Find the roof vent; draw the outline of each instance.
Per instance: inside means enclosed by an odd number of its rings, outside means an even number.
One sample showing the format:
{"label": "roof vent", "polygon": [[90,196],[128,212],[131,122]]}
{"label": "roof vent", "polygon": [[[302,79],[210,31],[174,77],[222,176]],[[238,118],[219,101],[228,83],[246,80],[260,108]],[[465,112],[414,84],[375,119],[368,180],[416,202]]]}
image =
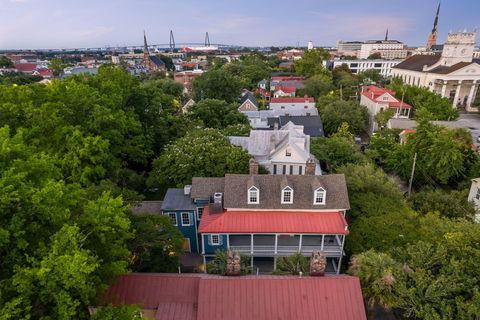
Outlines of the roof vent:
{"label": "roof vent", "polygon": [[184,188],[184,194],[185,196],[189,196],[191,193],[192,185],[185,185]]}

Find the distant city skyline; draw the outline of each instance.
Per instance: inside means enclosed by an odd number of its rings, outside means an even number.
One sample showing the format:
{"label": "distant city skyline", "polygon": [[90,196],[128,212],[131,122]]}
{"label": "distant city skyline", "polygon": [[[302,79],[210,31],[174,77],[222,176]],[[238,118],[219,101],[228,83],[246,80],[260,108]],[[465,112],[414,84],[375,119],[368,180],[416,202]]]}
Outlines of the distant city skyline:
{"label": "distant city skyline", "polygon": [[[112,0],[103,1],[85,0],[81,2],[68,0],[0,0],[0,49],[59,48],[120,46],[142,45],[144,29],[150,44],[168,43],[170,30],[174,31],[176,43],[204,42],[205,32],[209,32],[211,43],[216,43],[255,46],[306,46],[310,39],[317,46],[334,46],[337,40],[356,41],[383,39],[388,28],[389,38],[401,41],[412,46],[424,46],[432,27],[438,0],[405,0],[401,1],[369,0],[299,0],[293,3],[282,0],[261,2],[250,0],[238,1],[188,0],[177,1],[169,0]],[[449,30],[457,31],[465,28],[471,30],[479,25],[480,1],[468,0],[443,0],[441,6],[438,43],[443,43]]]}

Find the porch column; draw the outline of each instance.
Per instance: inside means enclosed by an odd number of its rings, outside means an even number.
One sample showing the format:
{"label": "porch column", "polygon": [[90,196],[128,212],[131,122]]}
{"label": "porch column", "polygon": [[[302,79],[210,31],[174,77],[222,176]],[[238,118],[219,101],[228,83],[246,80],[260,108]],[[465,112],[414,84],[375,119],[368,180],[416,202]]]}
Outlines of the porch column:
{"label": "porch column", "polygon": [[325,236],[326,235],[322,234],[321,247],[321,251],[325,250],[324,249],[324,244]]}
{"label": "porch column", "polygon": [[467,103],[466,107],[471,107],[471,105],[475,96],[475,90],[477,85],[475,81],[472,84],[467,101]]}
{"label": "porch column", "polygon": [[278,252],[278,234],[275,234],[275,244],[274,253],[277,254]]}
{"label": "porch column", "polygon": [[458,101],[460,93],[462,81],[458,81],[458,83],[455,94],[453,102],[453,107],[457,107],[458,103]]}
{"label": "porch column", "polygon": [[227,249],[230,249],[230,245],[229,240],[230,235],[228,234],[226,235],[227,241]]}
{"label": "porch column", "polygon": [[275,255],[274,260],[274,271],[276,271],[277,267],[277,258]]}
{"label": "porch column", "polygon": [[302,247],[302,234],[300,234],[299,241],[299,246],[298,251],[301,251]]}
{"label": "porch column", "polygon": [[254,237],[252,233],[251,236],[251,248],[250,252],[253,256],[254,250]]}
{"label": "porch column", "polygon": [[443,84],[441,92],[441,96],[444,97],[445,97],[447,85],[447,81],[443,81]]}

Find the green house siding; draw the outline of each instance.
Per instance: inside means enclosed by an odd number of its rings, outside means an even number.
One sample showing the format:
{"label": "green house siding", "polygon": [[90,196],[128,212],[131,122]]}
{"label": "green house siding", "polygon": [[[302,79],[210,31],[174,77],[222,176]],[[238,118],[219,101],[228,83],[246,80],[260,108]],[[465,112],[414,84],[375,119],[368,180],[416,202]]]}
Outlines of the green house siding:
{"label": "green house siding", "polygon": [[[176,213],[176,227],[180,230],[184,237],[189,239],[190,243],[190,248],[192,253],[199,253],[200,246],[198,244],[197,231],[198,223],[196,219],[196,213],[194,210],[172,211],[163,211],[164,216],[170,213]],[[182,225],[182,213],[188,213],[190,222],[190,225]]]}
{"label": "green house siding", "polygon": [[209,255],[214,254],[216,251],[221,250],[219,251],[227,250],[227,236],[225,235],[219,235],[219,241],[220,239],[219,245],[213,245],[211,242],[211,235],[209,234],[205,234],[201,236],[204,242],[205,255]]}

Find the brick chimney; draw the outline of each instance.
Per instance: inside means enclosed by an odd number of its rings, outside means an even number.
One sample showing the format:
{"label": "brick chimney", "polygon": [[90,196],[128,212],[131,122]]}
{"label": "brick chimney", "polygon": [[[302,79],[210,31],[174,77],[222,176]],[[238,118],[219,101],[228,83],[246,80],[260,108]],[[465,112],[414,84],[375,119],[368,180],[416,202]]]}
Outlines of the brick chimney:
{"label": "brick chimney", "polygon": [[306,163],[306,167],[305,172],[306,175],[315,175],[316,164],[314,160],[311,158],[309,158]]}
{"label": "brick chimney", "polygon": [[249,174],[252,175],[258,175],[259,170],[259,166],[257,162],[252,158],[251,158],[249,162]]}

